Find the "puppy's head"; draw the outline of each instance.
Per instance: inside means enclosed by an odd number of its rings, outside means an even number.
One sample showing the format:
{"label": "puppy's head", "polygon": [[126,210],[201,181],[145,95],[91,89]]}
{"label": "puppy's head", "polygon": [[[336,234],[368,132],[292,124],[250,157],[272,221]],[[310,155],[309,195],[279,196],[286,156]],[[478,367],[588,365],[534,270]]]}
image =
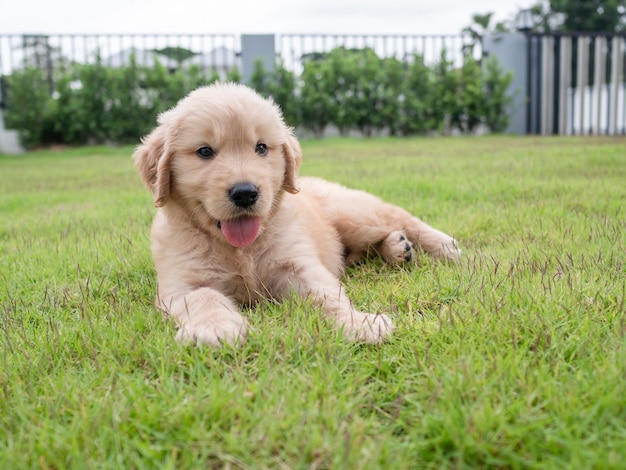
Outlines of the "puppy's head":
{"label": "puppy's head", "polygon": [[233,84],[217,84],[195,90],[170,110],[160,115],[157,128],[142,140],[133,157],[144,183],[153,193],[155,206],[163,207],[172,201],[190,212],[190,216],[202,219],[204,225],[219,231],[234,246],[246,246],[252,243],[277,209],[283,192],[297,193],[297,176],[302,157],[299,144],[284,122],[278,106],[245,86]]}

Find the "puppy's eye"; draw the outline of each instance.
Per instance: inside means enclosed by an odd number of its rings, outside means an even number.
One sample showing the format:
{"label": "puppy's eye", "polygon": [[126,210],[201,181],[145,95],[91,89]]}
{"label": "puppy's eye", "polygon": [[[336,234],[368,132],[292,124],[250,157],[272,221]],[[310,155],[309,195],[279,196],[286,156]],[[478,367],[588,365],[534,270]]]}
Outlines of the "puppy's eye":
{"label": "puppy's eye", "polygon": [[257,145],[255,150],[258,155],[262,156],[266,156],[268,152],[268,148],[266,144],[261,143],[257,144]]}
{"label": "puppy's eye", "polygon": [[206,146],[208,147],[202,147],[197,150],[196,153],[200,158],[205,159],[209,159],[214,158],[215,154],[214,150],[210,147]]}

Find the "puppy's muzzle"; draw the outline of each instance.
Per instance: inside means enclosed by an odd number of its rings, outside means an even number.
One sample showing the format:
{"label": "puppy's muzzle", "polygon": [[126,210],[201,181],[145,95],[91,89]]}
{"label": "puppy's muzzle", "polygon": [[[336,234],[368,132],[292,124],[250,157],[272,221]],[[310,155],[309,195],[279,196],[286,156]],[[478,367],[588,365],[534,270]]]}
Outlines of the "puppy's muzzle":
{"label": "puppy's muzzle", "polygon": [[229,190],[228,196],[230,201],[238,207],[243,208],[248,208],[254,205],[258,201],[259,193],[257,186],[251,183],[238,183]]}

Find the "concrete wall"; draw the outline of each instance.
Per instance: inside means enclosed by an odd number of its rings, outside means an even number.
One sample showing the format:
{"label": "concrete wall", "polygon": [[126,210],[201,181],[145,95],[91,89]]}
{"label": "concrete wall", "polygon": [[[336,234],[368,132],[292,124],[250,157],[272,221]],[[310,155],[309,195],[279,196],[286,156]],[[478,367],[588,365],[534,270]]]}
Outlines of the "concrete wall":
{"label": "concrete wall", "polygon": [[513,98],[513,105],[507,110],[510,117],[510,123],[506,131],[508,133],[522,135],[526,134],[527,111],[526,106],[526,84],[528,71],[527,58],[527,39],[526,34],[515,32],[513,33],[497,33],[486,36],[483,41],[483,50],[484,54],[496,56],[503,69],[513,72],[513,80],[508,91],[508,95]]}
{"label": "concrete wall", "polygon": [[24,150],[19,143],[18,135],[17,131],[5,129],[4,122],[3,112],[0,108],[0,154],[19,154],[24,152]]}
{"label": "concrete wall", "polygon": [[271,34],[257,34],[259,35],[244,34],[241,38],[242,62],[242,75],[243,83],[249,84],[254,68],[254,63],[259,57],[264,65],[266,71],[273,71],[276,57],[275,39],[275,35]]}

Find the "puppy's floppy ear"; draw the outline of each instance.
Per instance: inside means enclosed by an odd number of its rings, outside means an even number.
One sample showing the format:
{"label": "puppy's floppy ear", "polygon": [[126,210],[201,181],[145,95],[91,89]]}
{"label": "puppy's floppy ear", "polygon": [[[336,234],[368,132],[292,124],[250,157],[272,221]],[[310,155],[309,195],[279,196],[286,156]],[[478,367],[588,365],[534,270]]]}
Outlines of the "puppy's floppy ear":
{"label": "puppy's floppy ear", "polygon": [[170,187],[170,165],[172,154],[168,149],[165,126],[161,125],[151,133],[142,139],[142,143],[137,148],[133,154],[133,158],[136,166],[145,185],[154,194],[154,206],[159,207],[164,205],[169,197]]}
{"label": "puppy's floppy ear", "polygon": [[302,160],[302,153],[300,145],[298,141],[289,128],[286,132],[286,141],[283,145],[283,154],[286,161],[286,166],[283,184],[283,189],[293,194],[299,192],[299,188],[297,184],[297,179],[299,170]]}

